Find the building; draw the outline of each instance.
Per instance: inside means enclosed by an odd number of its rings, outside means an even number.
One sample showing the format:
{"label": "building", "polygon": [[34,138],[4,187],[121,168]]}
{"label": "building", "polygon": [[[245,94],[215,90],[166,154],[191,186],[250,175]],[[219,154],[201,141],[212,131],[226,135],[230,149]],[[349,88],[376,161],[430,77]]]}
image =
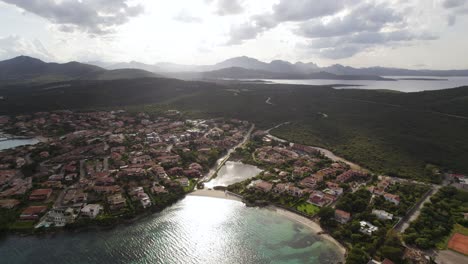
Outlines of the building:
{"label": "building", "polygon": [[392,194],[388,193],[386,193],[383,195],[385,200],[393,203],[396,205],[399,205],[400,201],[400,197],[397,195]]}
{"label": "building", "polygon": [[392,220],[393,218],[393,214],[391,214],[383,210],[372,210],[372,214],[376,215],[378,219],[385,220]]}
{"label": "building", "polygon": [[53,192],[52,189],[35,189],[37,190],[33,190],[30,195],[29,198],[30,201],[40,201],[48,199],[52,193]]}
{"label": "building", "polygon": [[337,209],[336,211],[335,209],[335,220],[340,223],[343,224],[348,223],[351,218],[351,214],[348,212],[341,210]]}
{"label": "building", "polygon": [[371,235],[378,230],[378,227],[375,226],[368,222],[364,221],[360,221],[360,232],[367,235]]}
{"label": "building", "polygon": [[107,200],[111,210],[117,210],[125,207],[126,206],[126,202],[125,198],[123,198],[121,193],[117,193],[108,197]]}
{"label": "building", "polygon": [[262,180],[258,180],[254,181],[249,184],[249,188],[254,188],[260,190],[264,192],[268,192],[272,190],[273,186],[273,184]]}
{"label": "building", "polygon": [[81,211],[81,215],[84,216],[94,219],[103,209],[103,208],[101,205],[97,204],[88,204],[82,208]]}
{"label": "building", "polygon": [[47,208],[47,206],[30,206],[23,210],[23,211],[20,216],[20,220],[35,220],[39,219],[40,215],[41,215],[46,212]]}

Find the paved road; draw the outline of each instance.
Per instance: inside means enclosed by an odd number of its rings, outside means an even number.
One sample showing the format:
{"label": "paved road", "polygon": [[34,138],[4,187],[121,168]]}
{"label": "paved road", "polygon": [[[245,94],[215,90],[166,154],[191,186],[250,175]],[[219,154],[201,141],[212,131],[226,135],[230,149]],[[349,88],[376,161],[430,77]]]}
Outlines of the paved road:
{"label": "paved road", "polygon": [[438,190],[443,186],[437,185],[433,185],[432,189],[425,199],[421,201],[416,205],[416,209],[410,213],[409,218],[407,215],[407,220],[402,223],[401,222],[395,230],[398,232],[403,233],[409,227],[410,223],[417,219],[420,214],[421,210],[423,207],[425,203],[430,202],[430,198],[435,194],[439,191]]}

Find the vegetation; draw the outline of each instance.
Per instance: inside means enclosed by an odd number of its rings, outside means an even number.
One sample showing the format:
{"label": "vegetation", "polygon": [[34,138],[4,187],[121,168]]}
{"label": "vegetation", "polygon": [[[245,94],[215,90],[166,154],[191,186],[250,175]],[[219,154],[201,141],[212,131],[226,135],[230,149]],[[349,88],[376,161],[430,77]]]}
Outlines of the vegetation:
{"label": "vegetation", "polygon": [[408,184],[396,183],[391,185],[387,188],[386,192],[397,195],[401,198],[400,202],[398,206],[390,202],[385,200],[382,196],[378,196],[374,198],[374,208],[377,209],[384,210],[397,216],[402,216],[406,215],[407,211],[430,190],[429,186],[417,184]]}
{"label": "vegetation", "polygon": [[[441,180],[436,168],[444,168],[461,172],[468,172],[468,143],[465,139],[465,135],[468,130],[468,109],[466,101],[468,94],[468,87],[438,91],[414,93],[401,93],[385,91],[342,89],[334,89],[324,86],[267,85],[251,83],[232,83],[224,85],[210,83],[190,82],[168,79],[137,79],[113,81],[75,81],[35,86],[12,86],[1,89],[4,99],[0,108],[0,114],[8,114],[43,110],[132,106],[133,110],[140,109],[148,112],[174,108],[182,110],[192,117],[204,117],[208,116],[233,117],[255,122],[258,128],[269,128],[286,121],[292,122],[272,131],[274,135],[296,142],[328,148],[350,160],[365,166],[375,172],[396,176],[436,182]],[[273,105],[264,103],[269,96]]]}
{"label": "vegetation", "polygon": [[452,231],[454,225],[458,224],[464,228],[468,228],[468,221],[464,219],[463,214],[468,211],[468,192],[458,190],[453,187],[444,187],[439,190],[439,192],[431,198],[431,203],[426,203],[417,220],[412,222],[409,228],[405,231],[404,240],[407,244],[414,245],[422,249],[429,249],[445,243]]}

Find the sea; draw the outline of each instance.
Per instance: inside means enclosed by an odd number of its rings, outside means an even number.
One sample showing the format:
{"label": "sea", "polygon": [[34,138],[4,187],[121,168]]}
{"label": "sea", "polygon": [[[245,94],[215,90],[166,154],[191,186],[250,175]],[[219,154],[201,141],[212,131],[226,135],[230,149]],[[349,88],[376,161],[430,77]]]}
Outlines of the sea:
{"label": "sea", "polygon": [[[290,80],[284,79],[280,80],[276,79],[265,79],[261,80],[271,83],[292,84],[315,85],[336,85],[335,88],[340,89],[362,89],[385,90],[393,90],[403,92],[415,92],[439,90],[464,86],[468,86],[468,77],[438,77],[416,76],[383,76],[386,78],[396,79],[396,81],[381,81],[359,80],[325,80],[321,79],[301,80]],[[423,79],[433,79],[431,80],[421,80]]]}
{"label": "sea", "polygon": [[216,198],[193,196],[188,196],[182,200],[159,213],[138,221],[132,224],[119,226],[111,230],[70,233],[66,232],[41,236],[32,236],[22,237],[11,235],[0,239],[0,262],[12,264],[28,263],[56,263],[67,264],[90,263],[108,264],[121,263],[154,263],[175,264],[198,263],[202,264],[263,263],[293,264],[306,263],[340,263],[344,260],[336,245],[322,238],[307,227],[269,209],[247,207],[241,202]]}

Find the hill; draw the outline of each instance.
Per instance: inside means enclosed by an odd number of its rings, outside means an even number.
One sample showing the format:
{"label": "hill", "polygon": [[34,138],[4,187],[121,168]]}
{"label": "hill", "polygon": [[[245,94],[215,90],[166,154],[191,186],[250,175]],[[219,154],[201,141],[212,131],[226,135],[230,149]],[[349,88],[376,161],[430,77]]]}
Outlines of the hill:
{"label": "hill", "polygon": [[87,80],[112,80],[125,79],[148,78],[161,78],[162,76],[155,73],[138,69],[118,69],[114,70],[110,70],[100,71],[95,72],[82,76],[78,79]]}
{"label": "hill", "polygon": [[38,59],[26,56],[20,56],[8,60],[0,61],[0,81],[6,81],[13,82],[23,80],[61,80],[74,79],[92,73],[99,71],[103,71],[105,69],[92,65],[84,64],[76,62],[71,62],[63,64],[55,63],[46,63]]}
{"label": "hill", "polygon": [[109,70],[96,66],[77,62],[59,63],[47,63],[38,59],[26,56],[20,56],[8,60],[0,61],[0,85],[26,83],[44,83],[80,79],[95,80],[129,79],[148,77],[161,77],[157,75],[151,72],[137,69],[127,69]]}

